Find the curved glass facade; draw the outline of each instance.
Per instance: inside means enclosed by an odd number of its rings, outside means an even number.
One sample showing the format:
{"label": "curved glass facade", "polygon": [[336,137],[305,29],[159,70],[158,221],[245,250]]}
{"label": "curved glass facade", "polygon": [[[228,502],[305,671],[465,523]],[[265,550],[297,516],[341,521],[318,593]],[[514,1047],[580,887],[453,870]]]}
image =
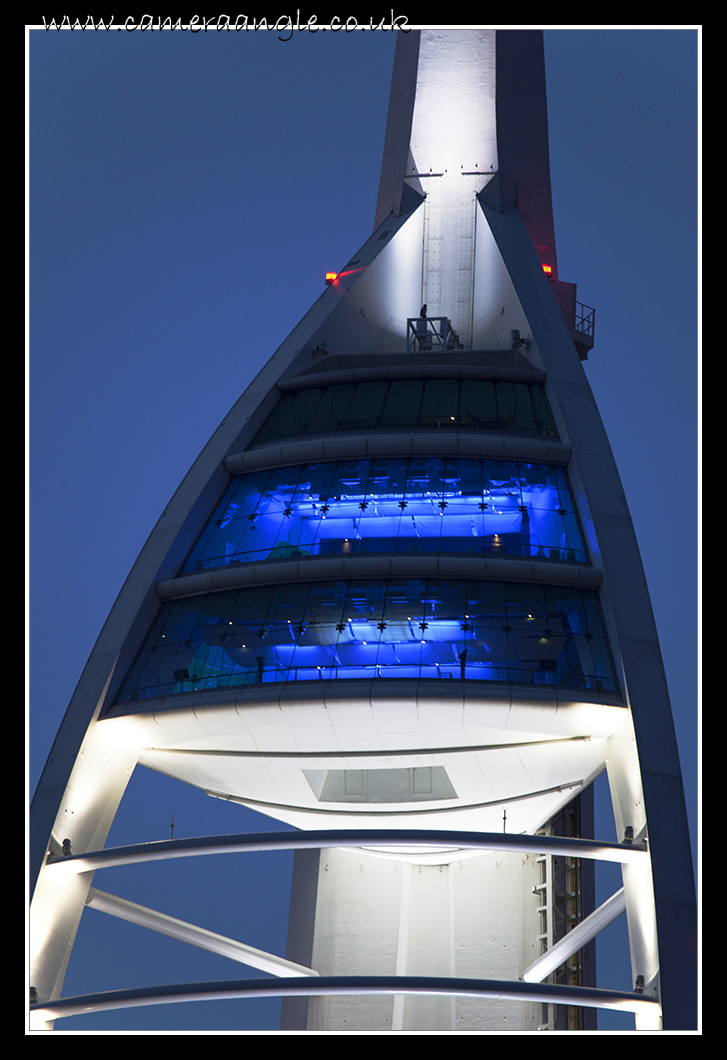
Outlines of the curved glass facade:
{"label": "curved glass facade", "polygon": [[337,679],[412,678],[468,679],[612,690],[616,688],[596,592],[556,586],[480,581],[393,579],[386,581],[336,581],[256,587],[192,597],[164,605],[116,702],[262,683]]}
{"label": "curved glass facade", "polygon": [[564,468],[539,464],[485,460],[400,457],[287,467],[246,474],[234,480],[185,564],[183,572],[280,558],[385,552],[398,554],[441,553],[515,556],[584,562],[586,557]]}
{"label": "curved glass facade", "polygon": [[542,386],[534,384],[469,380],[430,379],[426,380],[398,380],[337,385],[294,391],[283,394],[254,440],[252,447],[316,435],[355,431],[435,429],[478,430],[493,433],[556,438],[557,434]]}

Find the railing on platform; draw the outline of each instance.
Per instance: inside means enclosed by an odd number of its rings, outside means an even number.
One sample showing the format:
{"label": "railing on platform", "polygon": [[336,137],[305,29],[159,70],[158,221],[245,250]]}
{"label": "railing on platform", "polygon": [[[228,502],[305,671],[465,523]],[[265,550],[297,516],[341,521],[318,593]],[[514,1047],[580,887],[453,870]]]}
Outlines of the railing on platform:
{"label": "railing on platform", "polygon": [[420,317],[407,319],[407,341],[406,346],[407,352],[421,351],[425,352],[436,351],[450,351],[463,348],[459,341],[459,337],[446,317]]}
{"label": "railing on platform", "polygon": [[267,997],[384,994],[414,994],[492,997],[500,999],[593,1007],[640,1013],[658,1006],[658,1001],[641,993],[584,987],[572,987],[542,983],[534,984],[519,981],[409,976],[329,976],[280,979],[247,979],[193,983],[120,990],[91,994],[31,1005],[31,1015],[37,1023],[48,1023],[59,1018],[115,1009],[181,1002]]}
{"label": "railing on platform", "polygon": [[564,318],[569,328],[572,337],[581,358],[585,359],[584,355],[593,348],[595,339],[595,309],[584,304],[576,301],[565,294],[554,290],[555,296]]}
{"label": "railing on platform", "polygon": [[[94,904],[98,895],[103,910],[218,953],[235,948],[234,958],[255,967],[270,967],[272,979],[240,979],[143,987],[94,993],[59,999],[41,999],[31,984],[30,1029],[48,1029],[55,1019],[124,1008],[195,1001],[267,997],[382,994],[414,994],[489,997],[508,1000],[612,1009],[645,1015],[660,1004],[637,987],[633,992],[538,983],[534,967],[528,969],[530,981],[414,976],[320,976],[312,969],[300,969],[304,974],[295,976],[299,966],[130,902],[92,889],[88,904]],[[621,843],[555,836],[421,829],[349,829],[224,835],[144,843],[74,855],[68,840],[62,856],[48,856],[47,866],[55,872],[83,873],[113,866],[173,858],[226,853],[327,847],[446,848],[510,851],[520,853],[547,853],[621,862],[639,861],[648,854],[645,845],[636,845],[629,839]],[[580,929],[590,938],[622,911],[621,891],[601,907]]]}

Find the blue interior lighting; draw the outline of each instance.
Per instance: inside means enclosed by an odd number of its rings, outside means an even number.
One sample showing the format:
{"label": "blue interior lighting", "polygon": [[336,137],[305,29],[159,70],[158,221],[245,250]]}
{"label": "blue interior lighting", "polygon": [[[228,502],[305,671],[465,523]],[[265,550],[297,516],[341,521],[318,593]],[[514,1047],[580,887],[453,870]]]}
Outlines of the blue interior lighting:
{"label": "blue interior lighting", "polygon": [[242,476],[233,482],[184,566],[184,572],[244,563],[322,555],[386,552],[400,554],[423,552],[519,556],[585,562],[586,554],[563,467],[494,461],[426,459],[394,459],[276,469]]}
{"label": "blue interior lighting", "polygon": [[120,702],[259,683],[332,679],[417,678],[483,680],[616,690],[612,667],[595,591],[521,583],[404,580],[400,581],[328,582],[248,588],[186,599],[165,605],[119,697]]}

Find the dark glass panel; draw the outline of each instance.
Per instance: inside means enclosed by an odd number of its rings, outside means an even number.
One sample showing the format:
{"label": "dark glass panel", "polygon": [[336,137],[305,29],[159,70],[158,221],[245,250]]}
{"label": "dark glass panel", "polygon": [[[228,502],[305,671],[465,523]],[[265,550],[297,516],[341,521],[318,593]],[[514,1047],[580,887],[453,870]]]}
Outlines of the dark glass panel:
{"label": "dark glass panel", "polygon": [[324,393],[324,389],[310,389],[291,394],[282,395],[281,403],[285,403],[285,408],[276,416],[275,411],[256,439],[258,444],[267,443],[287,438],[294,438],[305,433],[306,422]]}
{"label": "dark glass panel", "polygon": [[291,408],[296,395],[292,393],[285,393],[278,400],[258,434],[256,440],[261,444],[268,441],[273,437],[278,423],[284,424],[288,421]]}
{"label": "dark glass panel", "polygon": [[[350,405],[356,389],[353,385],[341,385],[329,387],[322,391],[320,400],[307,418],[305,425],[300,431],[301,435],[309,435],[335,432],[341,429],[347,429],[347,411]],[[299,397],[309,391],[302,391]]]}
{"label": "dark glass panel", "polygon": [[[517,384],[503,382],[496,384],[496,390],[498,413],[498,422],[500,426],[507,426],[515,421],[516,417],[516,405]],[[530,422],[531,416],[526,416],[526,422]]]}
{"label": "dark glass panel", "polygon": [[451,428],[457,426],[459,419],[459,385],[456,381],[444,380],[428,380],[424,386],[420,417],[420,428]]}
{"label": "dark glass panel", "polygon": [[460,425],[464,428],[472,428],[490,430],[496,430],[498,422],[496,392],[496,386],[493,382],[483,381],[467,381],[461,384],[460,417]]}
{"label": "dark glass panel", "polygon": [[532,386],[528,388],[533,408],[533,413],[535,420],[535,433],[550,437],[557,437],[557,434],[552,417],[543,388],[539,386]]}
{"label": "dark glass panel", "polygon": [[359,383],[346,411],[345,430],[365,430],[379,425],[381,414],[388,392],[388,383],[383,382]]}
{"label": "dark glass panel", "polygon": [[440,429],[455,427],[521,435],[557,436],[541,387],[515,383],[498,383],[482,381],[429,380],[425,383],[417,381],[372,382],[301,391],[283,395],[253,443],[253,447],[282,439],[349,431]]}
{"label": "dark glass panel", "polygon": [[382,413],[382,423],[390,429],[414,430],[418,426],[424,384],[420,381],[405,381],[401,380],[391,382],[385,404]]}

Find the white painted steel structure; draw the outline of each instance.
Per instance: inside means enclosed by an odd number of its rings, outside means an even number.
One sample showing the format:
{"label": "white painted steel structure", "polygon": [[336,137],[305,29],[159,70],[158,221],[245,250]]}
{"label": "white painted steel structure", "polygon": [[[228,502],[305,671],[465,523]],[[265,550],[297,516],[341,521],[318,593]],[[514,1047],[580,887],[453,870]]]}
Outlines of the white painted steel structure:
{"label": "white painted steel structure", "polygon": [[[239,400],[191,469],[144,547],[96,644],[62,724],[33,802],[32,986],[41,1027],[65,1013],[123,1004],[122,997],[58,1003],[78,922],[87,903],[292,980],[287,993],[316,997],[284,1003],[284,1027],[303,1030],[525,1030],[553,1026],[552,1006],[630,1005],[640,1029],[695,1027],[694,892],[682,786],[666,685],[637,544],[611,452],[580,359],[592,342],[561,307],[575,304],[575,287],[558,280],[550,197],[541,34],[534,32],[480,30],[399,35],[375,232],[325,291]],[[320,625],[317,640],[342,669],[283,681],[262,647],[241,682],[205,679],[179,664],[164,689],[129,692],[129,674],[161,609],[273,587],[404,584],[408,580],[566,590],[595,597],[613,662],[610,680],[556,680],[557,656],[528,655],[519,638],[518,664],[530,679],[491,680],[492,670],[475,669],[475,640],[432,679],[423,664],[416,680],[378,662],[370,676],[348,670],[339,641],[333,656]],[[497,544],[475,556],[438,546],[432,553],[271,554],[271,559],[185,571],[184,562],[232,479],[254,471],[398,457],[526,462],[567,472],[585,545],[586,563],[561,552],[503,555]],[[309,850],[296,855],[288,958],[267,954],[94,889],[92,868],[123,853],[99,853],[135,765],[145,765],[223,798],[250,806],[301,830],[355,828],[356,836],[332,845],[315,832]],[[408,380],[542,387],[552,414],[554,435],[522,437],[504,426],[370,430],[263,438],[261,432],[282,395]],[[575,857],[557,846],[551,822],[605,769],[609,772],[624,887],[607,903],[558,941],[554,916],[554,857]],[[578,987],[529,989],[571,955],[624,907],[627,913],[635,991],[617,1002]],[[430,318],[449,321],[458,343],[430,351],[418,340]],[[199,983],[184,989],[130,992],[129,1004],[204,996]],[[486,853],[478,843],[444,841],[449,830],[493,837]],[[352,644],[367,645],[350,619],[336,627]],[[385,842],[381,827],[420,834],[418,851],[401,833]],[[572,624],[560,638],[586,643]],[[232,997],[237,984],[205,992]],[[160,856],[177,856],[181,847],[170,842]],[[186,852],[209,852],[215,837]],[[296,651],[309,634],[301,621]],[[397,643],[414,644],[409,626]]]}

